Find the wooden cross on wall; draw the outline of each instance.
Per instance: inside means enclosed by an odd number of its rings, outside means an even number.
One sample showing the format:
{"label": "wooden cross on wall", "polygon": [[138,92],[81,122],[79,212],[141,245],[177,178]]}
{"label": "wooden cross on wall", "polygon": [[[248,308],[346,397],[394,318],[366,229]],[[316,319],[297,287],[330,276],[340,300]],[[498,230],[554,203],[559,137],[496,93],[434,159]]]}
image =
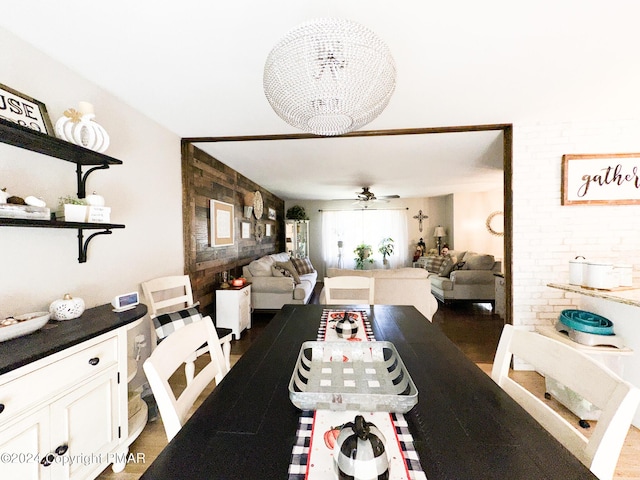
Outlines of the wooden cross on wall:
{"label": "wooden cross on wall", "polygon": [[428,218],[428,216],[427,215],[423,215],[422,210],[419,210],[419,211],[418,215],[413,216],[413,218],[418,220],[419,222],[419,231],[422,232],[423,230],[423,226],[422,222],[423,220]]}

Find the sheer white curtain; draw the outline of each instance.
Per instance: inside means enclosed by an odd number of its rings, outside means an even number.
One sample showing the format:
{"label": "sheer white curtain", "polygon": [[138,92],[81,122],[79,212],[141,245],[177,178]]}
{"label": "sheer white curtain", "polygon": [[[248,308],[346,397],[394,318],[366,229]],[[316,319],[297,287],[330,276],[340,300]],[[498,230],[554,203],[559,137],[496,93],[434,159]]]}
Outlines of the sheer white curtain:
{"label": "sheer white curtain", "polygon": [[[359,244],[364,243],[371,246],[374,260],[373,264],[366,263],[364,268],[383,268],[382,256],[378,251],[379,244],[382,239],[390,237],[394,240],[394,253],[388,258],[392,269],[408,265],[408,243],[407,210],[363,210],[352,211],[322,211],[322,239],[323,257],[326,268],[337,267],[351,269],[355,268],[355,249]],[[340,251],[338,242],[342,242],[342,261],[340,265]]]}

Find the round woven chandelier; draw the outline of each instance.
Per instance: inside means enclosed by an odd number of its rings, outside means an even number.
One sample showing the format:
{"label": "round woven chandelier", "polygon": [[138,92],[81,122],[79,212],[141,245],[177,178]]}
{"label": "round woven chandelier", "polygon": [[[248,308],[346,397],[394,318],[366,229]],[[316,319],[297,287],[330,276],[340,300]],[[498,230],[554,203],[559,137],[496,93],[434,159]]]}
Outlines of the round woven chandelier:
{"label": "round woven chandelier", "polygon": [[266,97],[276,113],[289,124],[306,132],[324,136],[340,135],[358,129],[376,118],[386,107],[395,88],[395,63],[388,48],[372,31],[352,21],[334,18],[324,18],[304,23],[296,27],[277,43],[268,56],[265,64],[263,82]]}

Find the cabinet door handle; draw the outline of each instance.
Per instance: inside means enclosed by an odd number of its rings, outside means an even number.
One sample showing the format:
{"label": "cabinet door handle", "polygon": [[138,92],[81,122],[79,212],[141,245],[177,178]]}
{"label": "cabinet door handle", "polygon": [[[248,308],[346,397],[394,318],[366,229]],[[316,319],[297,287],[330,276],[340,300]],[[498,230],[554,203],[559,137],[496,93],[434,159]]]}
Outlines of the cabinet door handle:
{"label": "cabinet door handle", "polygon": [[100,360],[98,357],[94,357],[90,359],[89,359],[88,363],[93,366],[99,365],[98,364]]}
{"label": "cabinet door handle", "polygon": [[4,411],[5,407],[5,405],[0,403],[0,413],[2,413]]}
{"label": "cabinet door handle", "polygon": [[56,455],[61,456],[65,454],[68,450],[68,448],[69,448],[67,444],[63,444],[63,445],[58,446],[55,450]]}

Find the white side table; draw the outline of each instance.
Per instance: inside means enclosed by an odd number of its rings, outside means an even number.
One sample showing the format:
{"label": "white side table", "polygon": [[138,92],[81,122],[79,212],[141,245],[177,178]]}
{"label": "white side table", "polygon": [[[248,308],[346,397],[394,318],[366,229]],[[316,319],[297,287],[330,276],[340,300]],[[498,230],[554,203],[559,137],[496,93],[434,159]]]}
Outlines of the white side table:
{"label": "white side table", "polygon": [[246,284],[241,287],[230,287],[226,289],[220,289],[216,290],[216,326],[231,329],[235,340],[239,339],[242,330],[251,328],[251,284]]}

